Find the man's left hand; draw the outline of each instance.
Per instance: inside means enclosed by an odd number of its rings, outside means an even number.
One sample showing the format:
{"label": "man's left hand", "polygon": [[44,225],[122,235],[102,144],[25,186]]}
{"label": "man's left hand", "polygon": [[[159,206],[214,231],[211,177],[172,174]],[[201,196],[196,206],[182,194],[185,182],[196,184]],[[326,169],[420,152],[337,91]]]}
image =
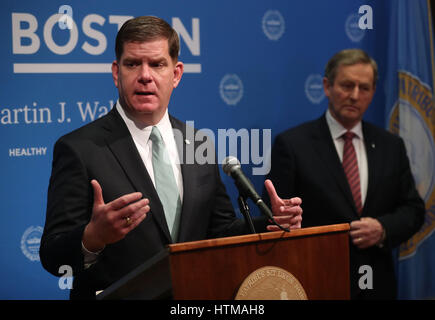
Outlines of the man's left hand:
{"label": "man's left hand", "polygon": [[[265,182],[265,187],[268,192],[275,221],[282,226],[291,229],[296,229],[301,228],[302,216],[303,209],[300,206],[302,202],[301,198],[296,197],[289,199],[282,199],[278,196],[276,191],[271,180],[267,179]],[[280,230],[278,226],[274,225],[268,225],[267,228],[268,231],[276,231]]]}
{"label": "man's left hand", "polygon": [[354,245],[360,249],[364,249],[376,245],[380,243],[383,237],[384,231],[383,227],[380,222],[376,219],[368,217],[364,217],[359,220],[353,221],[350,225],[350,236]]}

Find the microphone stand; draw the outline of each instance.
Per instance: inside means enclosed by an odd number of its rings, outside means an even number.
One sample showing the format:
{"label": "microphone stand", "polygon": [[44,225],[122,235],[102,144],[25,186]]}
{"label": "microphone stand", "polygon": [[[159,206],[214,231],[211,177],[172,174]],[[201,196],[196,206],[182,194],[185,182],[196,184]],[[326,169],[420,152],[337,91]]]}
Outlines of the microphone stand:
{"label": "microphone stand", "polygon": [[249,207],[245,198],[240,194],[239,193],[238,202],[240,210],[243,215],[245,219],[246,224],[252,233],[255,234],[256,232],[250,215],[249,208]]}

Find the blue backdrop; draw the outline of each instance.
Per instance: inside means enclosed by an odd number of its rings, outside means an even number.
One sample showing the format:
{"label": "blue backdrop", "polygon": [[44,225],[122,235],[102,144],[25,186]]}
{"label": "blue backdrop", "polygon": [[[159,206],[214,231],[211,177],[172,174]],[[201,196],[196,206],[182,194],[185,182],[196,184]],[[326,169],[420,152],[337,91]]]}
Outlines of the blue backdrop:
{"label": "blue backdrop", "polygon": [[[0,147],[1,193],[0,212],[3,221],[0,227],[0,299],[66,299],[69,293],[59,288],[58,279],[45,271],[40,264],[38,253],[40,238],[45,219],[46,193],[50,176],[53,145],[60,136],[107,113],[116,101],[117,93],[110,72],[110,65],[114,57],[114,40],[119,26],[128,16],[155,15],[163,18],[175,27],[181,36],[181,59],[187,66],[180,85],[174,92],[169,109],[174,116],[186,121],[193,121],[196,128],[209,128],[218,136],[219,129],[247,130],[249,136],[238,139],[239,149],[258,137],[252,132],[258,132],[261,142],[260,165],[251,156],[242,167],[260,193],[264,179],[264,175],[254,175],[252,169],[264,165],[274,137],[283,130],[319,116],[325,111],[327,104],[321,85],[324,67],[328,59],[339,50],[352,47],[363,48],[378,61],[380,78],[374,100],[366,115],[366,119],[385,128],[385,96],[384,87],[387,50],[389,1],[312,0],[298,1],[279,0],[255,1],[214,0],[118,1],[11,1],[7,0],[0,3],[0,33],[2,41],[0,52]],[[359,7],[368,4],[373,12],[373,28],[363,30],[358,27]],[[69,5],[74,23],[71,29],[61,27],[68,24],[59,24],[59,7]],[[222,176],[236,209],[237,192],[230,177]],[[251,206],[252,214],[259,213]]]}

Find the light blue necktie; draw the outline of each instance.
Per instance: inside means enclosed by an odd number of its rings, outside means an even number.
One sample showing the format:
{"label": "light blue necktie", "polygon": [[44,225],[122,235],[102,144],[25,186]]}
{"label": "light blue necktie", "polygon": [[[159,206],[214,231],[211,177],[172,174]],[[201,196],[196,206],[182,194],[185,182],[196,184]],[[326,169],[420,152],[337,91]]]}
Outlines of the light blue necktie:
{"label": "light blue necktie", "polygon": [[150,138],[152,141],[152,160],[155,185],[159,198],[163,206],[168,227],[172,238],[174,242],[177,241],[179,223],[181,208],[181,200],[169,156],[164,143],[160,132],[156,126],[153,126]]}

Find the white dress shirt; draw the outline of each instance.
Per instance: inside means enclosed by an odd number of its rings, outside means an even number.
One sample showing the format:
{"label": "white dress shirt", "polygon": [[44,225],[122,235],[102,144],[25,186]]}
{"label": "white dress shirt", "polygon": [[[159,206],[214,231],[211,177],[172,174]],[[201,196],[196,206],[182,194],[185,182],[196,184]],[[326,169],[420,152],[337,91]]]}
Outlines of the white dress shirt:
{"label": "white dress shirt", "polygon": [[[355,150],[358,164],[360,180],[361,194],[362,205],[364,206],[365,201],[367,193],[368,181],[368,169],[367,156],[364,141],[361,122],[360,122],[349,131],[353,132],[357,136],[352,140]],[[341,125],[331,114],[329,108],[326,113],[326,120],[332,137],[341,163],[343,160],[343,156],[344,140],[341,136],[348,130]]]}
{"label": "white dress shirt", "polygon": [[[126,124],[129,131],[138,150],[143,162],[154,185],[155,186],[153,167],[152,162],[152,142],[149,138],[153,126],[144,126],[139,124],[125,112],[117,100],[116,106],[117,110]],[[174,175],[180,195],[181,202],[183,198],[183,183],[180,162],[172,126],[169,119],[168,110],[166,110],[165,114],[158,124],[154,125],[159,129],[166,147],[171,162]]]}

